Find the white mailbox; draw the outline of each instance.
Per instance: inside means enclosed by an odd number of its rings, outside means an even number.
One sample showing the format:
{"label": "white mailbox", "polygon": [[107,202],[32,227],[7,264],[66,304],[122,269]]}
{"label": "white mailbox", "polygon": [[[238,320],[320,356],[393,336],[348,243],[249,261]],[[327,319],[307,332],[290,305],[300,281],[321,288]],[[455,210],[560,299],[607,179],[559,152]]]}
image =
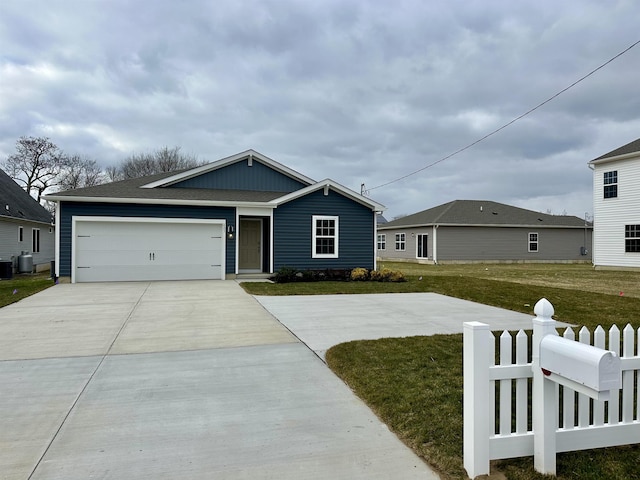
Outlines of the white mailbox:
{"label": "white mailbox", "polygon": [[621,389],[621,364],[620,359],[614,352],[563,338],[555,335],[545,335],[540,342],[540,367],[548,378],[597,400],[609,400],[610,390]]}

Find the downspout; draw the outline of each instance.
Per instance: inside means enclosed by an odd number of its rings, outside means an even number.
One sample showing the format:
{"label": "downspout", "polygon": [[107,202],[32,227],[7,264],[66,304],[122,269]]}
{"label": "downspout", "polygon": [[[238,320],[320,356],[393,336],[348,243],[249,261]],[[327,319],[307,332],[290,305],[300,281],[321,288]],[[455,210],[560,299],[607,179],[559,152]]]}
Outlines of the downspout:
{"label": "downspout", "polygon": [[437,230],[439,226],[439,225],[435,224],[433,230],[433,261],[437,266]]}

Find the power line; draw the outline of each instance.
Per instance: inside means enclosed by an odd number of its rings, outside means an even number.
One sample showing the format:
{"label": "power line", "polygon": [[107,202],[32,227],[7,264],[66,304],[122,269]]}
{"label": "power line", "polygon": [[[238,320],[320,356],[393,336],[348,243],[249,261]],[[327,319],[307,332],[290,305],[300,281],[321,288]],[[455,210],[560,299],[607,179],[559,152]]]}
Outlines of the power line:
{"label": "power line", "polygon": [[419,169],[390,181],[374,187],[368,188],[366,192],[383,187],[402,180],[421,172],[438,164],[470,148],[492,136],[525,117],[556,98],[592,75],[630,50],[634,47],[640,44],[640,39],[599,66],[552,96],[505,124],[487,134],[471,143],[438,160]]}

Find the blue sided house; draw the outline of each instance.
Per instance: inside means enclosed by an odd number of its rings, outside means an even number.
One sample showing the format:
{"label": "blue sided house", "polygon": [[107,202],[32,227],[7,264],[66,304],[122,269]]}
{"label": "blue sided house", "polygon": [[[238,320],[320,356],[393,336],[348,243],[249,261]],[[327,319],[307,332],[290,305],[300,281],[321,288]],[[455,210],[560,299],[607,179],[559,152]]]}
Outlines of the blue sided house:
{"label": "blue sided house", "polygon": [[233,278],[243,274],[271,274],[284,267],[306,270],[376,268],[376,214],[385,210],[383,206],[329,179],[317,182],[253,150],[249,150],[200,167],[57,193],[46,198],[56,202],[56,274],[73,282],[130,281]]}

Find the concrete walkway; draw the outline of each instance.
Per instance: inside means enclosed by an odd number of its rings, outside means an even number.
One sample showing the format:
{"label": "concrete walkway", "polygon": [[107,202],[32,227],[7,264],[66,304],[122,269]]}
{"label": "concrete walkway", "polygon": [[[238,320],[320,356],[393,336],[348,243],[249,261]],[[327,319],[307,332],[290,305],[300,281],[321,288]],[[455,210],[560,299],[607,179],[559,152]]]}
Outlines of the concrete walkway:
{"label": "concrete walkway", "polygon": [[59,285],[0,310],[0,470],[2,479],[224,479],[414,479],[438,478],[376,418],[323,363],[234,281],[196,281],[186,282],[126,283]]}
{"label": "concrete walkway", "polygon": [[323,359],[327,349],[334,345],[354,340],[374,339],[392,337],[461,333],[465,321],[480,321],[489,324],[493,330],[531,329],[533,314],[528,315],[433,293],[399,293],[393,294],[283,296],[256,296],[257,300],[274,316]]}

